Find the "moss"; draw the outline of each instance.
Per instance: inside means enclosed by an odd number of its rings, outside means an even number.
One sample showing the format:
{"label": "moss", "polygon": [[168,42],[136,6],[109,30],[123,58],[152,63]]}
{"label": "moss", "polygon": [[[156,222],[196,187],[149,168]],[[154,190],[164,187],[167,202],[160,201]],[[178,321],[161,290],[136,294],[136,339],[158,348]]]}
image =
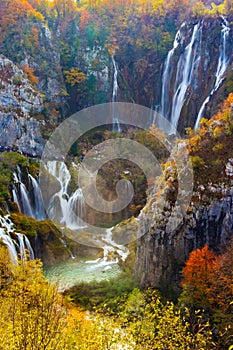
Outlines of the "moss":
{"label": "moss", "polygon": [[37,234],[36,227],[37,223],[34,219],[23,215],[19,213],[15,213],[11,215],[11,218],[16,227],[17,231],[19,231],[29,237],[35,237]]}
{"label": "moss", "polygon": [[39,162],[31,161],[30,162],[29,169],[29,173],[34,177],[36,177],[38,174],[40,169],[40,165]]}
{"label": "moss", "polygon": [[28,160],[27,158],[19,153],[15,152],[3,152],[0,156],[0,161],[4,167],[14,170],[18,167],[16,166],[26,167],[29,165]]}
{"label": "moss", "polygon": [[46,240],[52,234],[54,235],[54,240],[55,238],[59,238],[61,237],[61,233],[59,230],[51,221],[47,220],[42,221],[38,221],[30,217],[28,217],[20,213],[12,213],[11,218],[16,227],[17,231],[19,231],[23,233],[29,237],[34,237],[38,235],[42,237],[42,238]]}

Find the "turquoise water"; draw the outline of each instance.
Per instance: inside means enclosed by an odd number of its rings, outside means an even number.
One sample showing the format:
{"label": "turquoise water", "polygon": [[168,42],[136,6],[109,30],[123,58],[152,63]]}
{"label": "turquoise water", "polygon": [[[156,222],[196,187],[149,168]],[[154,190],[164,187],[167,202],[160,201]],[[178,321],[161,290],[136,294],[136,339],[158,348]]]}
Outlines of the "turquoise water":
{"label": "turquoise water", "polygon": [[95,281],[108,280],[112,278],[117,276],[121,271],[120,267],[115,263],[111,262],[107,262],[102,259],[98,259],[94,261],[82,260],[75,258],[51,267],[46,269],[45,273],[46,277],[51,283],[55,283],[58,287],[59,291],[63,291],[75,285],[80,282],[90,282]]}

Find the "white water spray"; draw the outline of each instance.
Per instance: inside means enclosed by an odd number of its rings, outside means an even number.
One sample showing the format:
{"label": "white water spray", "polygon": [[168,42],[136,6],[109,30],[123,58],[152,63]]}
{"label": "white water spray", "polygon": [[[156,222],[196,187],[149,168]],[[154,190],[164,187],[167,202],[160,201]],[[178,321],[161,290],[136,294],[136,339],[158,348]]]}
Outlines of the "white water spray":
{"label": "white water spray", "polygon": [[229,38],[230,32],[230,28],[228,23],[226,19],[224,17],[223,19],[220,42],[219,56],[217,70],[215,76],[216,77],[215,81],[214,86],[209,95],[205,100],[202,105],[198,114],[198,116],[195,125],[195,131],[198,127],[200,122],[204,114],[206,107],[210,100],[212,95],[218,90],[224,78],[224,74],[229,64],[229,58],[227,54],[227,43]]}
{"label": "white water spray", "polygon": [[193,78],[193,74],[198,68],[200,60],[200,56],[198,52],[200,48],[202,37],[202,26],[198,22],[194,27],[193,32],[190,43],[186,47],[184,53],[180,58],[178,63],[177,70],[175,88],[172,104],[171,122],[176,129],[177,129],[180,116],[185,100],[187,90],[191,83]]}

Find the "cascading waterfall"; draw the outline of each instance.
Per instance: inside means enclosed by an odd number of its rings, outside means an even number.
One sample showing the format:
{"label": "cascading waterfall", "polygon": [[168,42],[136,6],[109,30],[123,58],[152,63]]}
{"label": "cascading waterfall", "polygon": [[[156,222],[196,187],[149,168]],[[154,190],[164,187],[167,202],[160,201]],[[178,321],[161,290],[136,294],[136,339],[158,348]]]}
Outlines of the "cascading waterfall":
{"label": "cascading waterfall", "polygon": [[[175,50],[178,46],[182,38],[181,31],[179,30],[176,34],[172,49],[169,52],[165,61],[163,74],[162,79],[162,88],[161,101],[160,112],[164,118],[169,119],[170,103],[169,97],[170,85],[171,85],[170,76],[171,76],[173,71],[172,58],[174,54]],[[183,23],[183,25],[181,27],[185,25]]]}
{"label": "cascading waterfall", "polygon": [[171,121],[172,125],[177,128],[181,112],[185,101],[186,93],[188,88],[192,82],[193,78],[193,74],[198,68],[200,60],[200,50],[202,39],[202,27],[201,23],[197,23],[194,27],[193,32],[190,43],[186,47],[184,53],[180,57],[179,61],[178,61],[176,77],[175,88],[172,104]]}
{"label": "cascading waterfall", "polygon": [[68,186],[71,180],[71,176],[69,170],[64,162],[54,161],[49,161],[46,165],[48,172],[60,183],[60,188],[58,192],[54,194],[50,200],[48,211],[50,218],[55,219],[59,216],[60,218],[59,222],[72,229],[79,229],[84,227],[81,220],[85,215],[85,203],[83,195],[81,188],[79,188],[71,195],[69,195],[68,190]]}
{"label": "cascading waterfall", "polygon": [[210,93],[205,100],[202,105],[198,114],[198,116],[195,125],[195,129],[197,129],[202,118],[204,114],[206,106],[209,102],[211,98],[212,95],[217,91],[221,84],[224,78],[224,74],[229,64],[229,58],[227,55],[227,42],[229,38],[230,32],[229,24],[225,18],[223,18],[221,34],[220,43],[219,57],[218,62],[217,71],[215,75],[216,77],[214,86]]}
{"label": "cascading waterfall", "polygon": [[[173,44],[173,48],[169,51],[165,61],[162,79],[160,110],[159,110],[163,117],[169,120],[175,129],[177,129],[182,109],[187,98],[187,94],[190,86],[195,86],[195,79],[201,58],[202,40],[202,22],[197,23],[194,27],[190,41],[179,58],[178,63],[176,54],[178,50],[182,49],[185,38],[182,28],[186,26],[185,21],[177,33]],[[174,86],[172,92],[172,82],[175,80]]]}
{"label": "cascading waterfall", "polygon": [[105,244],[103,248],[104,254],[102,259],[98,258],[97,260],[91,261],[86,261],[87,264],[94,264],[96,269],[96,267],[102,267],[104,272],[112,268],[111,267],[111,266],[116,264],[120,261],[118,257],[120,257],[122,261],[125,261],[129,253],[129,252],[128,248],[123,245],[118,244],[114,241],[112,237],[112,233],[113,227],[106,230],[106,235],[102,238],[102,242],[99,242],[102,247],[103,243],[102,245],[103,241]]}
{"label": "cascading waterfall", "polygon": [[78,215],[80,218],[84,218],[85,214],[85,202],[82,190],[81,188],[78,188],[70,198],[69,197],[68,203],[68,207],[72,209],[71,211],[70,209],[69,215],[67,220],[68,224],[68,227],[72,228],[76,226],[77,220],[77,216],[73,213],[78,213]]}
{"label": "cascading waterfall", "polygon": [[17,261],[17,253],[15,245],[11,237],[7,234],[3,228],[0,228],[0,239],[7,247],[10,258],[12,263],[16,263]]}
{"label": "cascading waterfall", "polygon": [[[0,223],[2,227],[0,227],[0,240],[7,246],[9,255],[12,262],[16,264],[18,260],[18,252],[20,255],[21,260],[25,260],[29,255],[29,259],[34,259],[34,253],[30,243],[27,237],[24,235],[15,231],[13,222],[10,220],[9,215],[4,216],[6,217],[0,216]],[[11,237],[13,234],[16,238],[17,237],[18,242],[16,241]]]}
{"label": "cascading waterfall", "polygon": [[[113,86],[112,97],[112,103],[116,102],[117,95],[118,91],[119,88],[117,78],[118,80],[118,73],[117,66],[115,61],[114,56],[112,56],[112,60],[114,69]],[[121,128],[118,114],[116,109],[115,108],[114,104],[113,104],[112,117],[113,127],[113,131],[120,132],[121,132]]]}
{"label": "cascading waterfall", "polygon": [[23,213],[28,216],[33,217],[32,207],[31,206],[29,198],[29,195],[25,185],[22,183],[20,183],[20,189],[22,205],[22,213]]}
{"label": "cascading waterfall", "polygon": [[33,203],[34,201],[33,212],[33,217],[38,220],[44,220],[46,217],[44,208],[43,203],[41,192],[38,182],[30,173],[28,176],[31,181],[31,182],[33,189],[33,194],[34,198]]}
{"label": "cascading waterfall", "polygon": [[13,172],[14,180],[14,185],[12,193],[13,195],[13,199],[17,204],[20,211],[21,212],[28,216],[33,216],[32,211],[31,205],[29,200],[29,196],[25,185],[22,183],[21,176],[21,171],[19,167],[17,167],[17,173],[15,172]]}
{"label": "cascading waterfall", "polygon": [[31,183],[32,189],[30,196],[25,184],[22,181],[21,169],[17,166],[17,172],[13,172],[14,180],[14,186],[12,190],[12,194],[14,202],[16,202],[20,211],[21,212],[26,215],[34,218],[38,220],[44,220],[46,217],[39,185],[36,179],[30,174],[28,174],[28,183]]}
{"label": "cascading waterfall", "polygon": [[[85,217],[85,202],[82,189],[78,188],[73,194],[69,194],[68,188],[71,178],[70,173],[65,163],[60,161],[47,161],[46,168],[51,175],[57,180],[60,185],[60,189],[50,199],[48,212],[50,218],[54,219],[74,230],[78,230],[84,228],[84,225],[81,219]],[[103,247],[104,255],[103,259],[96,260],[88,263],[94,263],[93,268],[97,268],[101,266],[105,267],[118,263],[117,255],[123,260],[125,260],[128,254],[128,249],[121,245],[120,245],[113,241],[112,236],[112,229],[107,229],[106,233],[101,242],[95,242],[98,246]],[[115,253],[115,258],[112,257],[113,253]],[[64,245],[66,240],[64,236]]]}

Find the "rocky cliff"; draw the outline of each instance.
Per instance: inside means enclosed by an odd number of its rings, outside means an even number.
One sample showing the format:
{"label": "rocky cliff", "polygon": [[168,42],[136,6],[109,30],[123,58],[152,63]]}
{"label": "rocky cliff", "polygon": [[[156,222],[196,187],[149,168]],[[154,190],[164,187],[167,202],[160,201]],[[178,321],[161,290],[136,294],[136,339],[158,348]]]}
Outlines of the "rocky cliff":
{"label": "rocky cliff", "polygon": [[[135,275],[141,286],[145,287],[154,287],[159,288],[166,292],[174,288],[177,289],[181,280],[181,270],[191,251],[198,248],[202,247],[206,244],[212,249],[218,253],[226,247],[229,241],[233,236],[233,197],[231,192],[228,196],[219,201],[217,201],[211,205],[193,209],[182,222],[175,231],[168,233],[165,229],[164,225],[151,219],[155,215],[153,211],[146,213],[142,212],[139,217],[139,235],[141,234],[140,229],[144,232],[146,224],[146,233],[139,239],[138,244],[137,255],[135,267]],[[162,222],[164,218],[160,218]]]}
{"label": "rocky cliff", "polygon": [[24,72],[15,65],[8,59],[1,55],[0,59],[0,134],[1,146],[16,146],[21,150],[39,154],[42,152],[44,141],[41,134],[41,127],[44,121],[38,121],[35,117],[31,117],[31,113],[38,114],[42,111],[43,105],[42,95],[33,87],[29,80],[24,77]]}
{"label": "rocky cliff", "polygon": [[[232,182],[233,176],[232,157],[232,124],[233,112],[232,108],[233,94],[231,94],[218,114],[203,125],[187,142],[190,159],[185,161],[180,170],[174,165],[175,161],[167,163],[164,168],[163,175],[156,180],[154,188],[149,196],[147,204],[138,217],[138,244],[136,261],[134,273],[139,282],[143,286],[150,286],[159,288],[168,293],[172,289],[179,289],[182,268],[191,251],[207,245],[218,254],[224,251],[233,237],[233,197]],[[192,184],[192,171],[188,164],[192,164],[193,174],[193,187]],[[191,197],[185,202],[189,193]],[[185,180],[183,174],[188,174]],[[216,145],[220,145],[219,149]]]}

